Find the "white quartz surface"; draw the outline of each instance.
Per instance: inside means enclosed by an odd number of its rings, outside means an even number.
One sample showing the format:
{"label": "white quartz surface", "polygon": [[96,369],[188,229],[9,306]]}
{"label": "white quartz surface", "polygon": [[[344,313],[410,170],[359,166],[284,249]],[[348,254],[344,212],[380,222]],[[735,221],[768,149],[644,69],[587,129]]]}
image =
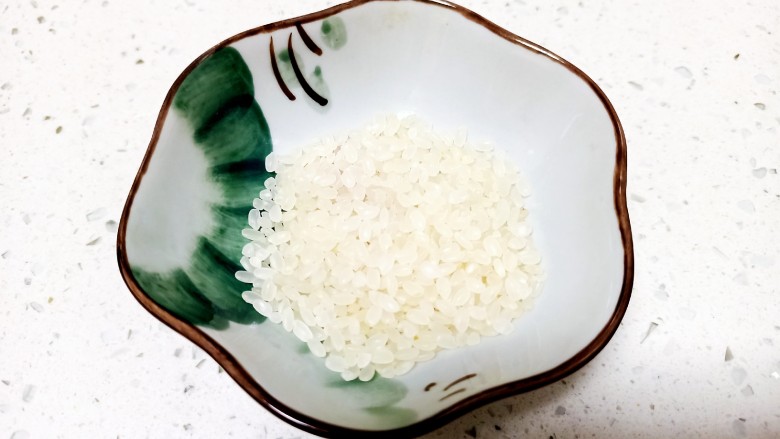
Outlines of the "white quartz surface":
{"label": "white quartz surface", "polygon": [[[634,293],[626,317],[612,341],[595,360],[564,381],[483,407],[430,434],[430,438],[479,438],[780,437],[780,90],[780,2],[774,0],[742,2],[695,0],[618,1],[464,0],[462,4],[516,33],[546,47],[579,66],[603,87],[622,119],[629,145],[629,205],[635,242],[636,269]],[[6,0],[0,2],[0,404],[0,438],[297,438],[310,437],[263,410],[200,350],[146,313],[129,293],[118,274],[115,253],[116,225],[127,193],[143,155],[165,92],[185,66],[212,44],[248,28],[324,8],[334,1],[164,0]]]}

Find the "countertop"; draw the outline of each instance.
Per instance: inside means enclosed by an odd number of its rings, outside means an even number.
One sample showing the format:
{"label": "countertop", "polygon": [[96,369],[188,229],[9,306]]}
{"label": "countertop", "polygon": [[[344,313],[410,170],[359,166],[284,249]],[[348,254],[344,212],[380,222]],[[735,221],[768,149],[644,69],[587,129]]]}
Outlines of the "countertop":
{"label": "countertop", "polygon": [[[502,26],[561,55],[588,73],[607,93],[622,120],[628,141],[628,201],[635,243],[636,273],[632,299],[624,320],[611,342],[591,363],[561,382],[481,408],[428,435],[432,438],[479,438],[780,437],[780,95],[780,3],[775,0],[729,1],[570,1],[512,0],[494,2],[465,0],[460,3]],[[127,290],[117,271],[115,243],[117,224],[125,198],[147,146],[160,105],[173,80],[196,57],[217,42],[242,30],[333,5],[331,1],[178,0],[102,1],[9,0],[0,4],[0,389],[0,438],[161,438],[176,437],[309,438],[260,407],[203,352],[145,312]]]}

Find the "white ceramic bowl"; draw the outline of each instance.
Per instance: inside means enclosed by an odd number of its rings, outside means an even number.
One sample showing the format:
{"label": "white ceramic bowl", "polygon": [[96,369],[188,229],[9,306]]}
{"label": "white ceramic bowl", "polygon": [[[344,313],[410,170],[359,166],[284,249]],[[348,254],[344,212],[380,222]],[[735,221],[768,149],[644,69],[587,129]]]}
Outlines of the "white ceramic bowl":
{"label": "white ceramic bowl", "polygon": [[[502,29],[470,11],[447,2],[423,0],[391,1],[376,0],[347,3],[313,14],[252,29],[220,43],[191,64],[176,81],[164,102],[148,151],[129,196],[121,222],[118,244],[119,265],[129,288],[146,309],[211,354],[234,379],[262,405],[293,425],[320,435],[364,435],[368,432],[395,437],[423,433],[487,402],[542,386],[566,376],[592,359],[613,335],[628,305],[633,275],[632,241],[625,202],[626,144],[616,113],[599,87],[580,70],[547,50]],[[467,127],[470,138],[491,141],[516,161],[533,188],[529,208],[547,279],[534,308],[516,322],[512,334],[484,339],[476,346],[446,351],[401,377],[346,384],[292,336],[270,322],[263,322],[239,296],[245,288],[233,278],[243,242],[240,231],[265,174],[262,162],[270,148],[282,152],[335,132],[360,126],[377,114],[414,112],[442,130]]]}

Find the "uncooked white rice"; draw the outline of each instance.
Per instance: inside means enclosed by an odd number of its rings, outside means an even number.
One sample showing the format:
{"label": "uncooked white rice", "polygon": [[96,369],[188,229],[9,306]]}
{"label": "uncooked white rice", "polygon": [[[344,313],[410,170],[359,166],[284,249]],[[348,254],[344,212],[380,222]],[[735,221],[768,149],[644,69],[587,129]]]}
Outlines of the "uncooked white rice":
{"label": "uncooked white rice", "polygon": [[511,332],[512,321],[528,309],[541,280],[540,255],[533,245],[524,200],[530,193],[514,165],[486,143],[468,145],[465,130],[448,137],[435,134],[430,126],[413,117],[386,116],[368,126],[337,138],[330,137],[286,155],[269,154],[265,166],[277,175],[267,180],[249,215],[249,227],[242,232],[251,241],[243,248],[242,270],[235,277],[254,286],[242,295],[257,311],[307,343],[313,355],[325,358],[325,365],[346,380],[369,380],[377,373],[388,378],[408,372],[416,363],[432,359],[438,351],[478,343],[481,337]]}

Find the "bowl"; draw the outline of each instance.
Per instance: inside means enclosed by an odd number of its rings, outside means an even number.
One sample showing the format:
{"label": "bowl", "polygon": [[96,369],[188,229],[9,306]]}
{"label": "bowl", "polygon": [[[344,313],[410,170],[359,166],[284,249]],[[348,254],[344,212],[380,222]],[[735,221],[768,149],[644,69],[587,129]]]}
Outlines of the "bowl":
{"label": "bowl", "polygon": [[[134,297],[154,316],[208,352],[241,387],[266,408],[285,421],[311,433],[328,436],[411,436],[430,431],[481,405],[557,381],[589,362],[610,340],[628,306],[633,276],[632,240],[625,199],[626,143],[618,117],[603,91],[579,69],[548,50],[508,32],[465,8],[439,0],[360,0],[246,31],[219,43],[194,61],[176,80],[163,102],[148,149],[124,207],[116,247],[121,274]],[[528,204],[536,243],[542,255],[546,280],[533,309],[516,321],[511,334],[485,338],[474,346],[445,351],[398,378],[345,382],[293,336],[259,315],[240,296],[248,288],[234,277],[245,241],[241,234],[253,201],[267,175],[263,160],[270,151],[284,152],[325,135],[361,126],[377,114],[413,112],[443,130],[466,127],[471,138],[490,140],[516,162],[533,189]]]}

